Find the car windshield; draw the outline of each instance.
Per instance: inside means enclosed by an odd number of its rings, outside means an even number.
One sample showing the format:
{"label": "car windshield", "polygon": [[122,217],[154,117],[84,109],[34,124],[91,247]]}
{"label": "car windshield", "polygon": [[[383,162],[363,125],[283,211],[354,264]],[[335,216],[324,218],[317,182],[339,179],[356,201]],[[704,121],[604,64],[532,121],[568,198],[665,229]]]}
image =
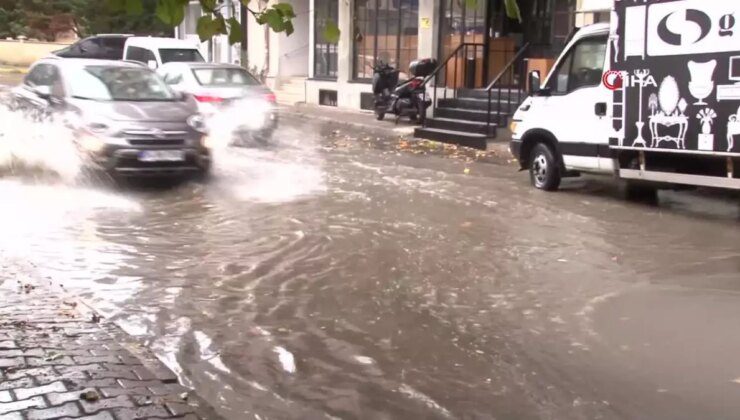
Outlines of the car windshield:
{"label": "car windshield", "polygon": [[250,73],[243,69],[233,68],[197,68],[192,70],[199,84],[203,86],[247,86],[259,85],[259,83]]}
{"label": "car windshield", "polygon": [[163,81],[153,72],[147,68],[114,66],[91,65],[82,67],[71,72],[69,79],[70,92],[73,97],[84,99],[108,101],[170,101],[175,99],[175,95]]}
{"label": "car windshield", "polygon": [[197,49],[187,48],[183,49],[159,49],[159,51],[162,63],[175,62],[205,62],[205,60]]}

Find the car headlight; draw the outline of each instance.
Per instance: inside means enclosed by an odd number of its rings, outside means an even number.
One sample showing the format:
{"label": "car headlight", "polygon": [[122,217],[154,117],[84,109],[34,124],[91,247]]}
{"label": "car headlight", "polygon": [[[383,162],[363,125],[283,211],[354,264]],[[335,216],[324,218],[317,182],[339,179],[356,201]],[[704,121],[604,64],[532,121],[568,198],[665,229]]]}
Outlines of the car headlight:
{"label": "car headlight", "polygon": [[90,133],[83,133],[78,139],[78,143],[80,147],[86,151],[91,153],[95,153],[100,152],[104,148],[105,144],[104,140],[98,136],[94,134]]}
{"label": "car headlight", "polygon": [[195,130],[203,133],[207,132],[207,128],[204,117],[199,114],[194,114],[187,119],[188,126]]}
{"label": "car headlight", "polygon": [[512,134],[517,132],[516,131],[516,130],[518,122],[516,121],[512,121],[510,124],[509,128]]}
{"label": "car headlight", "polygon": [[208,149],[212,149],[214,145],[214,141],[213,140],[210,136],[206,135],[204,135],[201,139],[201,144],[204,148]]}

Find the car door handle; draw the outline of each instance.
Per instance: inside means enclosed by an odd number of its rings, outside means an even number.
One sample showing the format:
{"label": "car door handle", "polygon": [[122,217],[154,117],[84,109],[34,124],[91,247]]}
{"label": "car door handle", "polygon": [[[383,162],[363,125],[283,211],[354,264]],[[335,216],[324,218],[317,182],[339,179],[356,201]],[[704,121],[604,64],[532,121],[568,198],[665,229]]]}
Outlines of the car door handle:
{"label": "car door handle", "polygon": [[595,104],[594,110],[595,114],[596,115],[601,117],[606,116],[607,112],[607,104],[604,102],[600,102]]}

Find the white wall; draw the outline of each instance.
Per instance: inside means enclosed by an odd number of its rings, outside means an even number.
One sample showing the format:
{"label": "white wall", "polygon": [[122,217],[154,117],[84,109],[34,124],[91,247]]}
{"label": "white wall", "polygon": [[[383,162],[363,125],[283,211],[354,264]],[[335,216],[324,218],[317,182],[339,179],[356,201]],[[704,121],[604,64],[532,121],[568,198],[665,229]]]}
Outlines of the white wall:
{"label": "white wall", "polygon": [[293,6],[296,17],[293,21],[294,29],[294,33],[289,36],[280,33],[279,44],[279,76],[283,77],[300,76],[308,77],[309,55],[310,5],[310,0],[289,0]]}

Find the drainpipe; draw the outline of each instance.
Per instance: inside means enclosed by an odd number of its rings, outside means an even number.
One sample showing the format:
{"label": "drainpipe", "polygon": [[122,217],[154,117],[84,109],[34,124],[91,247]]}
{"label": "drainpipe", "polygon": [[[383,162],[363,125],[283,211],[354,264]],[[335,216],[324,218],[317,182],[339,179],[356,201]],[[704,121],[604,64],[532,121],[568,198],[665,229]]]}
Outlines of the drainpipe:
{"label": "drainpipe", "polygon": [[240,42],[241,62],[241,66],[248,69],[249,60],[248,57],[248,12],[246,6],[240,2],[240,23],[242,31],[242,38]]}

